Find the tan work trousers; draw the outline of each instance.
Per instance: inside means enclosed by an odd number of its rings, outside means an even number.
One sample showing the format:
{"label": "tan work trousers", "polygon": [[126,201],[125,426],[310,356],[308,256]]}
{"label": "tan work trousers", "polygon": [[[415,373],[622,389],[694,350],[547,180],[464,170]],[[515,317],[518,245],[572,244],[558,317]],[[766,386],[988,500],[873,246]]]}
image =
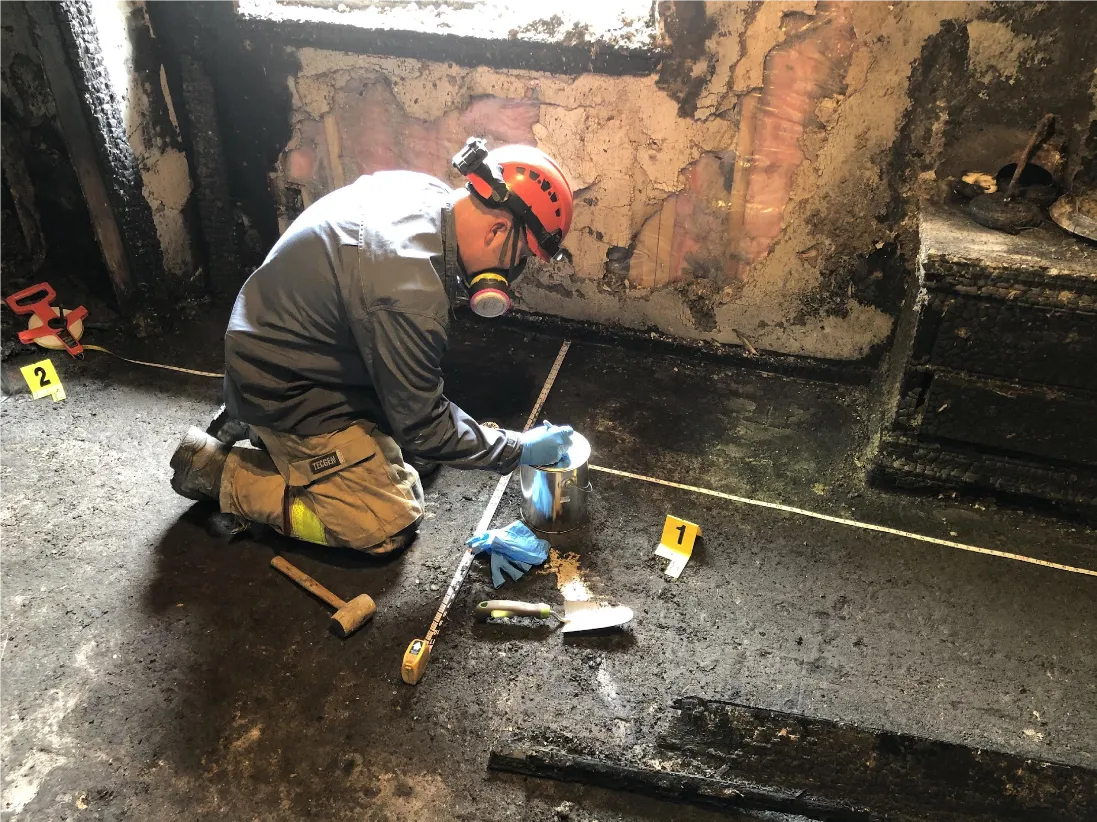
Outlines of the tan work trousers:
{"label": "tan work trousers", "polygon": [[388,539],[421,519],[424,511],[423,490],[416,470],[405,463],[398,444],[370,423],[362,422],[330,434],[302,437],[252,426],[267,450],[235,446],[226,460],[221,482],[220,509],[272,527],[281,533],[313,543],[383,553]]}

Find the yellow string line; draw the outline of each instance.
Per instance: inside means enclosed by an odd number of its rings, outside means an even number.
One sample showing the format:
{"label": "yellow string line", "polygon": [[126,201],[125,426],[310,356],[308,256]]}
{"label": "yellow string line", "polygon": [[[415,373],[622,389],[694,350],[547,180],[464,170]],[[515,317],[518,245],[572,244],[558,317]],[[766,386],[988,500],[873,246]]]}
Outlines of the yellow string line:
{"label": "yellow string line", "polygon": [[1097,577],[1097,571],[1084,568],[1055,563],[1019,554],[989,549],[883,526],[829,515],[795,507],[738,496],[710,489],[678,483],[624,471],[593,465],[589,465],[591,470],[719,498],[735,502],[783,511],[847,526],[884,533],[980,554],[1018,561],[1053,569]]}
{"label": "yellow string line", "polygon": [[[715,497],[735,502],[787,512],[847,526],[889,534],[975,553],[1023,562],[1053,569],[1097,577],[1097,571],[1089,569],[1055,563],[1023,555],[975,546],[878,525],[834,516],[786,505],[748,498],[691,485],[683,484],[591,464],[590,469],[604,473]],[[131,359],[116,354],[100,346],[85,343],[83,348],[102,352],[129,363],[218,379],[222,378],[223,374]]]}
{"label": "yellow string line", "polygon": [[220,379],[224,376],[222,373],[217,373],[185,368],[181,367],[150,362],[131,359],[118,355],[111,351],[101,346],[89,344],[83,344],[83,348],[105,353],[116,358],[132,364],[159,368],[194,375]]}

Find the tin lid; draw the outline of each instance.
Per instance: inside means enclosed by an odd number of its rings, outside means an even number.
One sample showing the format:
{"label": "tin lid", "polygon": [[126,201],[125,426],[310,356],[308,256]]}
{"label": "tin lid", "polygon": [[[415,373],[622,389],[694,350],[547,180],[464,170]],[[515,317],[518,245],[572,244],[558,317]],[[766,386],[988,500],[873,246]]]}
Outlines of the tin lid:
{"label": "tin lid", "polygon": [[572,441],[567,453],[555,464],[544,466],[538,466],[538,470],[557,472],[570,471],[587,463],[590,458],[591,448],[587,439],[576,432],[572,434]]}

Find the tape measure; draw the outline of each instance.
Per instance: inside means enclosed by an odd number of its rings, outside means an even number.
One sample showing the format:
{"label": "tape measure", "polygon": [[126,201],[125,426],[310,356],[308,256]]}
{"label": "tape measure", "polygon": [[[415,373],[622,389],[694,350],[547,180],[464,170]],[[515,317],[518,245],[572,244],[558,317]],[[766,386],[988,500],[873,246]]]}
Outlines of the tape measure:
{"label": "tape measure", "polygon": [[83,346],[78,342],[83,330],[83,321],[89,314],[84,306],[63,310],[51,305],[57,294],[49,283],[41,282],[9,296],[4,301],[18,315],[32,314],[27,330],[19,332],[19,340],[25,344],[35,343],[52,350],[65,350],[74,357],[82,356]]}
{"label": "tape measure", "polygon": [[1066,565],[1015,553],[981,547],[902,530],[886,526],[849,519],[773,502],[743,497],[710,489],[591,464],[589,470],[624,478],[641,481],[744,504],[772,509],[850,527],[873,531],[983,555],[1023,562],[1051,569],[1097,577],[1097,570]]}
{"label": "tape measure", "polygon": [[[471,547],[466,549],[436,611],[426,636],[412,641],[405,652],[401,666],[401,677],[406,684],[415,685],[423,676],[443,621],[458,591],[466,578],[475,555]],[[532,427],[548,396],[570,346],[570,341],[564,341],[524,427],[523,433]],[[475,531],[487,530],[505,492],[512,474],[508,474],[500,478]]]}
{"label": "tape measure", "polygon": [[101,346],[90,344],[84,344],[83,349],[101,352],[128,363],[178,372],[193,375],[219,379],[223,379],[225,374],[217,372],[210,372],[171,365],[131,359],[117,354]]}

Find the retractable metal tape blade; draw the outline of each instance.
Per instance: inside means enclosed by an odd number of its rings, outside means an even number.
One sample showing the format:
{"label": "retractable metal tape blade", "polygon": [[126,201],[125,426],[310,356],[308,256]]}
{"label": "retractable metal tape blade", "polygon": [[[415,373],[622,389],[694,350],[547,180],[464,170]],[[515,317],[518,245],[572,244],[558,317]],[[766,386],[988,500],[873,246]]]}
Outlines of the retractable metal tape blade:
{"label": "retractable metal tape blade", "polygon": [[[450,606],[468,574],[475,554],[472,548],[467,548],[444,594],[425,637],[414,639],[409,645],[404,655],[401,667],[401,676],[404,682],[413,685],[417,684],[424,674],[440,629]],[[561,368],[571,342],[564,340],[522,432],[530,429],[540,413]],[[512,474],[508,474],[500,478],[475,530],[480,531],[488,528],[505,492]]]}

